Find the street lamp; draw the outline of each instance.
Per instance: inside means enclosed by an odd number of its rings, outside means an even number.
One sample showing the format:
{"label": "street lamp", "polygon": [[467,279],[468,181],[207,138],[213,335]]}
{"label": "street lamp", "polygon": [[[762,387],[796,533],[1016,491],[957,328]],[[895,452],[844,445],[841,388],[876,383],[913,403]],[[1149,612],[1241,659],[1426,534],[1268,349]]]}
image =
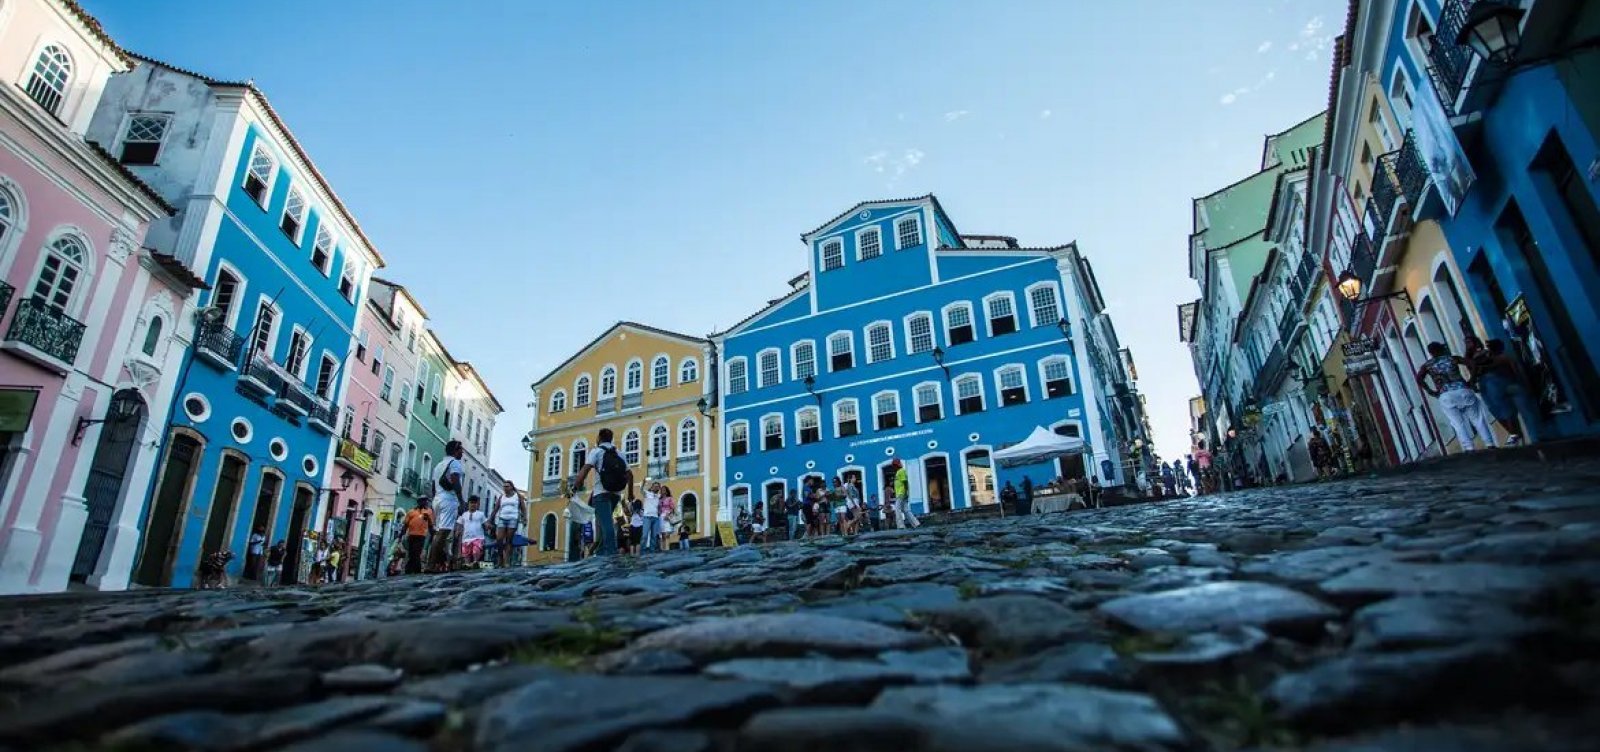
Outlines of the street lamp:
{"label": "street lamp", "polygon": [[1458,45],[1466,45],[1479,58],[1490,62],[1503,63],[1511,61],[1516,55],[1521,44],[1520,25],[1526,12],[1515,3],[1504,0],[1478,0],[1471,8],[1454,42]]}
{"label": "street lamp", "polygon": [[947,382],[951,380],[951,374],[950,370],[944,361],[945,352],[940,347],[935,347],[931,354],[935,362],[943,371]]}
{"label": "street lamp", "polygon": [[702,396],[696,404],[697,410],[710,421],[712,427],[715,427],[715,417],[711,412],[711,406],[706,397]]}
{"label": "street lamp", "polygon": [[822,405],[822,396],[814,390],[815,381],[814,376],[808,375],[803,382],[807,392],[815,399],[819,407]]}
{"label": "street lamp", "polygon": [[1063,317],[1058,320],[1057,325],[1064,337],[1070,341],[1072,338],[1070,322]]}
{"label": "street lamp", "polygon": [[119,424],[135,417],[138,411],[139,403],[134,399],[114,399],[109,403],[105,418],[93,419],[80,417],[77,422],[72,443],[75,447],[80,444],[89,426],[99,424]]}
{"label": "street lamp", "polygon": [[1340,294],[1348,301],[1359,304],[1363,304],[1375,301],[1396,298],[1404,300],[1409,309],[1414,310],[1408,292],[1403,288],[1390,293],[1362,298],[1363,284],[1359,277],[1348,269],[1340,275],[1337,285]]}
{"label": "street lamp", "polygon": [[532,431],[522,437],[520,442],[523,449],[528,452],[533,453],[537,449]]}

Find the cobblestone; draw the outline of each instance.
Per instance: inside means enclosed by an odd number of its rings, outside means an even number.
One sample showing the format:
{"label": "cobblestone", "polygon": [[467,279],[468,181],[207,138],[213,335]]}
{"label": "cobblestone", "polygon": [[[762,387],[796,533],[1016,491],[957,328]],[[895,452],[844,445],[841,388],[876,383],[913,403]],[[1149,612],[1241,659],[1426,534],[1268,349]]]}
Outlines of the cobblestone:
{"label": "cobblestone", "polygon": [[1439,462],[1390,475],[1043,516],[996,518],[844,538],[310,588],[40,596],[0,600],[0,749],[325,750],[816,750],[1226,750],[1237,749],[1590,748],[1596,724],[1587,711],[1600,699],[1600,460],[1579,457],[1547,462],[1530,449]]}

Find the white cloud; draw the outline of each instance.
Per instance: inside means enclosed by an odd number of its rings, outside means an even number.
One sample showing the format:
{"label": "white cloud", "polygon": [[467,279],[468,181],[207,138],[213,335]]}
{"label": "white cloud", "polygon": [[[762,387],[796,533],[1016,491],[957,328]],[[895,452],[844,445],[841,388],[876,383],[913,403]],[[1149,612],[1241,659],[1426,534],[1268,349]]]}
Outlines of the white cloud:
{"label": "white cloud", "polygon": [[946,112],[943,119],[947,122],[953,122],[970,114],[968,110],[958,110]]}
{"label": "white cloud", "polygon": [[892,188],[904,174],[918,166],[924,159],[926,155],[922,150],[915,148],[907,148],[897,156],[886,150],[879,150],[863,158],[862,162],[874,172],[888,177],[887,185]]}
{"label": "white cloud", "polygon": [[1042,120],[1051,118],[1052,112],[1050,109],[1045,109],[1040,112],[1039,117]]}
{"label": "white cloud", "polygon": [[1224,106],[1234,103],[1237,99],[1236,93],[1229,93],[1222,96],[1219,101]]}
{"label": "white cloud", "polygon": [[1274,44],[1270,41],[1264,41],[1257,47],[1257,54],[1269,52]]}
{"label": "white cloud", "polygon": [[881,173],[885,172],[886,168],[885,163],[888,157],[888,151],[880,150],[863,158],[863,163],[869,166],[874,172]]}
{"label": "white cloud", "polygon": [[1307,21],[1300,33],[1301,38],[1312,38],[1316,37],[1323,26],[1323,21],[1321,16],[1316,16]]}

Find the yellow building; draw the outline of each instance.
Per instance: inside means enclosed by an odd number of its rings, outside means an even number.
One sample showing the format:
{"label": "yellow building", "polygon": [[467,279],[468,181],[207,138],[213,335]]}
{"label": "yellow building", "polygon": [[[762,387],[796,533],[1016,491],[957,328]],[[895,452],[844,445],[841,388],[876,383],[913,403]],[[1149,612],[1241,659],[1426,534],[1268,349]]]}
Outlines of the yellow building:
{"label": "yellow building", "polygon": [[697,538],[711,535],[715,525],[717,489],[711,484],[718,473],[711,377],[706,339],[630,322],[615,324],[532,386],[536,408],[534,425],[525,442],[531,451],[529,474],[531,562],[563,559],[568,546],[567,490],[602,428],[612,429],[618,451],[633,467],[636,480],[660,480],[672,490],[682,518],[690,524]]}

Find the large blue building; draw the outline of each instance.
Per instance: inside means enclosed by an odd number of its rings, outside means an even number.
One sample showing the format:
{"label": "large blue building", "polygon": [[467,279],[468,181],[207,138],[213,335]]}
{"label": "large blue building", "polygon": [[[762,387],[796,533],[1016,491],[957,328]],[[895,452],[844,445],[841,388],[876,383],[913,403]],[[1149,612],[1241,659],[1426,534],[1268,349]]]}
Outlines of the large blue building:
{"label": "large blue building", "polygon": [[1018,470],[1039,482],[1061,475],[1090,478],[1107,485],[1123,484],[1122,438],[1108,433],[1118,422],[1100,414],[1113,403],[1095,394],[1108,380],[1093,372],[1091,335],[1097,314],[1084,300],[1094,283],[1075,247],[1024,248],[1007,236],[962,236],[934,196],[862,203],[804,235],[809,270],[791,282],[792,291],[714,339],[719,367],[722,510],[745,506],[797,488],[807,476],[860,476],[868,493],[881,493],[898,458],[909,468],[912,507],[920,512],[962,509],[997,501],[992,452],[1023,440],[1038,425],[1084,439],[1092,452],[1083,458]]}
{"label": "large blue building", "polygon": [[[143,585],[190,585],[203,554],[228,548],[239,555],[230,569],[239,575],[250,530],[264,527],[271,542],[286,540],[290,553],[284,579],[294,580],[307,535],[322,528],[325,509],[341,509],[340,488],[319,487],[333,454],[339,396],[347,377],[342,370],[370,275],[382,259],[262,94],[249,83],[221,82],[146,58],[131,72],[112,78],[90,130],[90,138],[133,158],[123,162],[180,209],[172,221],[152,226],[146,244],[202,272],[209,289],[200,296],[198,309],[180,314],[173,330],[189,347],[167,425],[152,426],[150,440],[163,443],[141,529],[143,536],[132,580]],[[144,149],[121,148],[137,141]]]}

